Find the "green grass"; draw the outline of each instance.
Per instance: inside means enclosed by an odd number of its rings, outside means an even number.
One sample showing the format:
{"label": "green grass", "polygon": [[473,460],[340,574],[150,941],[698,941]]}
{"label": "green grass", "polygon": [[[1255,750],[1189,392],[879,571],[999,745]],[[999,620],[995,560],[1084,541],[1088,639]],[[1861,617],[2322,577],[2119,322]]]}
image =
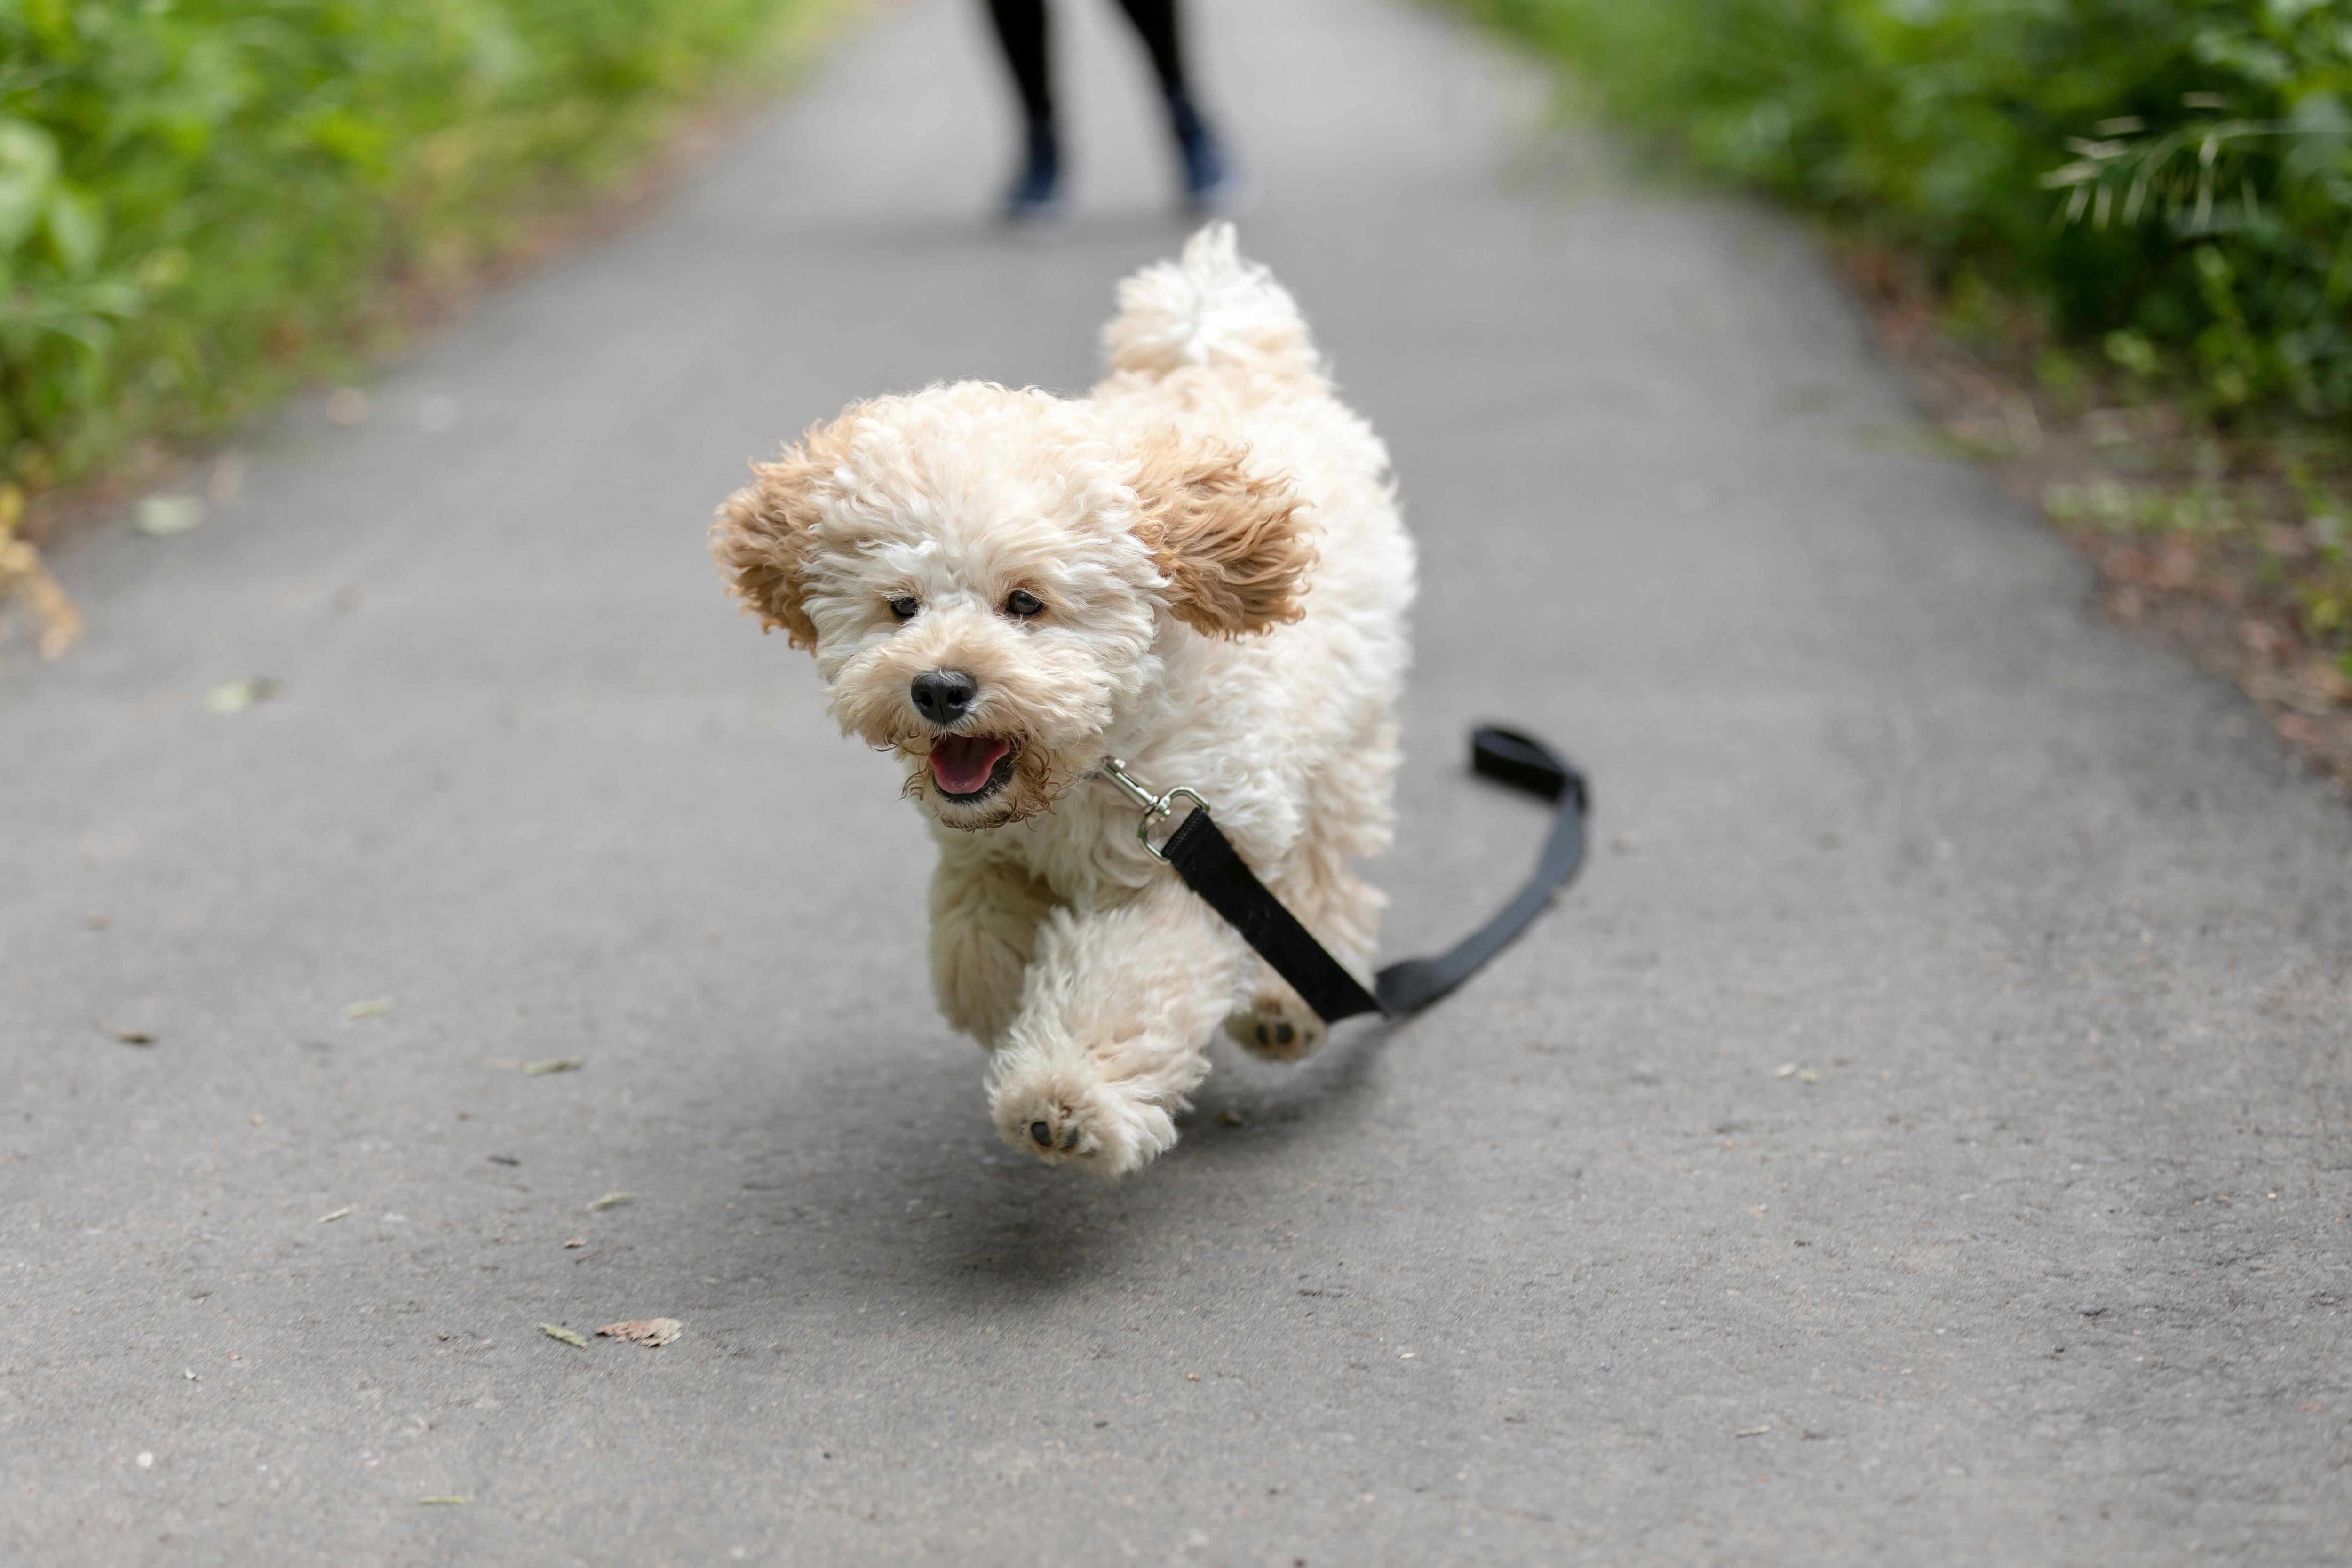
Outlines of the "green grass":
{"label": "green grass", "polygon": [[1564,60],[1582,99],[1697,165],[1823,212],[1861,235],[1905,247],[1959,295],[1988,289],[2033,306],[2056,333],[2188,396],[2208,416],[2227,421],[2281,415],[2340,422],[2352,413],[2352,6],[2340,0],[1462,0],[1469,8]]}
{"label": "green grass", "polygon": [[533,223],[619,177],[656,143],[682,108],[773,74],[839,0],[0,0],[0,487],[42,489],[117,464],[140,443],[194,437],[236,420],[300,381],[343,368],[382,334],[394,286],[431,288],[468,275],[525,237]]}

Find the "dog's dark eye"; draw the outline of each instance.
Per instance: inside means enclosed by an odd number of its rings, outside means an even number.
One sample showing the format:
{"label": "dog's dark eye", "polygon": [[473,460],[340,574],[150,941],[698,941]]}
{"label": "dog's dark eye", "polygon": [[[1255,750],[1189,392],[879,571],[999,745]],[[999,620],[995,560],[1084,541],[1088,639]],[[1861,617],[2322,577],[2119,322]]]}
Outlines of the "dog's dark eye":
{"label": "dog's dark eye", "polygon": [[1008,597],[1005,603],[1006,612],[1017,617],[1026,619],[1040,614],[1045,606],[1039,598],[1026,590],[1015,590]]}
{"label": "dog's dark eye", "polygon": [[901,621],[911,619],[921,608],[920,600],[912,596],[903,596],[890,600],[888,606],[895,617]]}

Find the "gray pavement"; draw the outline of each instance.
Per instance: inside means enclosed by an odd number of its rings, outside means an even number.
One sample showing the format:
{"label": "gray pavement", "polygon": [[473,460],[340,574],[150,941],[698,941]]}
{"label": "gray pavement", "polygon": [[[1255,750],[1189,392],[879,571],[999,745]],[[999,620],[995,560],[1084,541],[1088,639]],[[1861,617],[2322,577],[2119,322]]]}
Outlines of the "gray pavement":
{"label": "gray pavement", "polygon": [[[1462,776],[1465,725],[1507,714],[1567,743],[1597,779],[1601,850],[1574,897],[1472,988],[1408,1028],[1349,1033],[1303,1069],[1222,1065],[1173,1156],[1115,1189],[1017,1160],[990,1134],[976,1051],[935,1019],[920,976],[926,841],[882,762],[834,735],[807,664],[722,603],[699,533],[746,457],[858,395],[961,374],[1082,388],[1113,279],[1178,242],[1138,61],[1107,6],[1066,5],[1088,206],[1063,244],[1008,244],[972,222],[1010,144],[974,7],[927,0],[889,11],[646,226],[511,288],[385,376],[356,430],[297,408],[258,440],[245,495],[193,535],[89,534],[61,563],[92,624],[83,649],[38,669],[14,631],[0,675],[0,1557],[11,1563],[2339,1562],[2352,1548],[2347,1341],[2352,819],[2295,773],[2234,694],[2090,617],[2085,568],[1969,468],[1939,458],[1800,234],[1749,209],[1646,189],[1539,131],[1541,83],[1443,16],[1361,0],[1230,0],[1201,7],[1202,68],[1264,190],[1243,236],[1300,294],[1351,395],[1391,439],[1425,560],[1391,951],[1453,936],[1519,873],[1538,815]],[[686,1324],[675,1345],[568,1347],[537,1330],[666,1315]],[[241,676],[285,683],[248,712],[207,712],[205,691]]]}

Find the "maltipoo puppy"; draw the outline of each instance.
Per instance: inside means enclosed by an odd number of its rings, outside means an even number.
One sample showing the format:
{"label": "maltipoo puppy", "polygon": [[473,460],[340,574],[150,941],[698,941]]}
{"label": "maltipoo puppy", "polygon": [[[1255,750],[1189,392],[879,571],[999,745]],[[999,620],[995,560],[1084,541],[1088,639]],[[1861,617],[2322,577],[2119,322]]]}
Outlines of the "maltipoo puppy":
{"label": "maltipoo puppy", "polygon": [[1219,223],[1119,286],[1119,313],[1105,330],[1108,374],[1084,400],[968,382],[859,402],[767,463],[719,510],[712,546],[733,591],[765,624],[813,653],[842,730],[897,756],[940,850],[929,893],[931,980],[944,1017],[989,1048],[988,1102],[1003,1140],[1042,1159],[1117,1177],[1169,1149],[1219,1026],[1260,1056],[1294,1060],[1322,1043],[1324,1023],[1138,837],[1139,810],[1103,777],[1112,758],[1152,791],[1195,790],[1249,865],[1344,965],[1365,975],[1384,899],[1353,867],[1390,844],[1397,732],[1391,712],[1406,666],[1414,552],[1399,517],[1383,443],[1334,394],[1294,300],[1264,268],[1238,257],[1232,226]]}

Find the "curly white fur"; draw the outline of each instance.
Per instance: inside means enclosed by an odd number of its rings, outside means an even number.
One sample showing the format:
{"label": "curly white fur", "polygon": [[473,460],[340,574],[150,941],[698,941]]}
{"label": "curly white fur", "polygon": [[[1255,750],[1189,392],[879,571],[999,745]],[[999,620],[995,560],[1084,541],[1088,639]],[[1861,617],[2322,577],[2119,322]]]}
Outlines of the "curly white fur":
{"label": "curly white fur", "polygon": [[[1378,437],[1333,395],[1292,299],[1219,223],[1120,286],[1121,312],[1104,331],[1109,374],[1084,401],[968,382],[867,401],[812,431],[721,508],[713,545],[739,595],[813,652],[844,731],[898,752],[941,848],[930,899],[932,980],[945,1017],[991,1047],[989,1105],[1003,1140],[1045,1160],[1118,1176],[1168,1149],[1221,1022],[1251,1049],[1288,1059],[1321,1042],[1322,1025],[1214,914],[1137,842],[1137,811],[1095,774],[1114,755],[1151,786],[1197,789],[1244,857],[1335,954],[1360,973],[1370,964],[1383,899],[1352,868],[1387,847],[1413,562]],[[912,683],[927,671],[959,671],[973,687],[961,712],[919,711]],[[967,774],[996,756],[982,789]]]}

